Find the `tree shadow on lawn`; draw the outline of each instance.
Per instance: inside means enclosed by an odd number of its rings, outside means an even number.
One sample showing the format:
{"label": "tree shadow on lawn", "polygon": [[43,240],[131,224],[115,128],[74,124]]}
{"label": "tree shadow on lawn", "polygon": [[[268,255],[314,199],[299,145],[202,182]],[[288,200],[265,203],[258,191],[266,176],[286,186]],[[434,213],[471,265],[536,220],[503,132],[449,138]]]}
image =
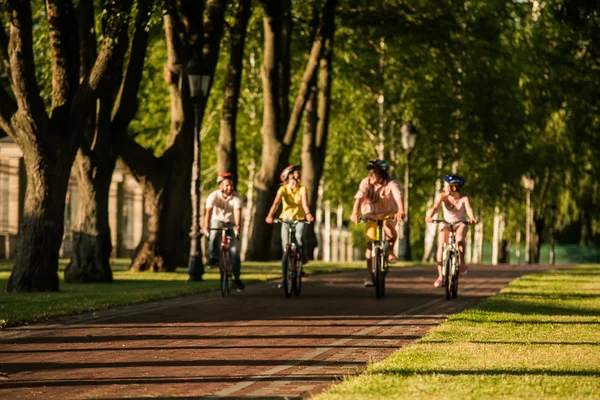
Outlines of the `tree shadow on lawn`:
{"label": "tree shadow on lawn", "polygon": [[[536,303],[508,299],[502,296],[497,298],[492,298],[482,304],[478,305],[474,310],[479,311],[497,313],[513,313],[525,315],[567,316],[600,316],[600,309],[589,307],[572,307],[553,304],[553,305],[536,304]],[[506,295],[512,297],[513,293]]]}
{"label": "tree shadow on lawn", "polygon": [[[600,342],[585,341],[569,342],[559,341],[561,342],[543,341],[496,341],[474,340],[468,340],[469,344],[486,344],[497,345],[522,345],[526,346],[535,345],[555,345],[578,346],[583,345],[596,346],[600,346]],[[424,339],[419,342],[425,344],[443,344],[456,343],[456,340],[450,339],[452,340],[432,340]]]}
{"label": "tree shadow on lawn", "polygon": [[471,376],[486,376],[484,375],[500,376],[504,375],[511,376],[567,376],[596,377],[600,375],[600,369],[582,370],[559,370],[547,368],[522,368],[518,370],[514,369],[480,369],[472,370],[432,369],[426,370],[403,368],[386,368],[382,370],[370,371],[370,374],[375,375],[415,376],[416,375],[439,375],[458,376],[464,375]]}

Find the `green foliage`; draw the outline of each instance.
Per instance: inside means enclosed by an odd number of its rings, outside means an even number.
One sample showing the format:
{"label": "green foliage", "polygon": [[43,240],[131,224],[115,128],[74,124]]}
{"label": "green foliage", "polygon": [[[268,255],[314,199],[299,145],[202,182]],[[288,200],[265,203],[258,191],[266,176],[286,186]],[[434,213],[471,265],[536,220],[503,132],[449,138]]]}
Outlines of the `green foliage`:
{"label": "green foliage", "polygon": [[[550,1],[533,10],[531,2],[494,0],[467,2],[421,0],[369,1],[339,1],[333,65],[334,69],[330,130],[324,177],[325,199],[344,206],[345,216],[349,216],[353,195],[365,173],[364,164],[377,156],[376,146],[379,129],[379,91],[385,91],[385,156],[393,167],[393,176],[402,177],[406,160],[400,141],[400,125],[410,119],[420,130],[411,157],[410,207],[412,248],[417,258],[422,247],[425,224],[422,218],[434,194],[435,180],[452,170],[452,164],[458,161],[458,172],[469,179],[465,191],[473,200],[477,216],[483,216],[485,237],[491,235],[493,210],[497,205],[506,216],[506,236],[512,238],[518,230],[523,231],[525,210],[521,175],[530,171],[536,182],[532,199],[539,216],[552,223],[547,207],[554,202],[559,208],[553,225],[562,241],[589,243],[600,236],[600,186],[595,178],[599,175],[600,123],[597,95],[600,82],[597,8],[584,1]],[[255,1],[247,35],[237,131],[240,183],[237,191],[246,194],[250,166],[260,167],[262,110],[262,7]],[[162,30],[154,25],[140,97],[140,110],[130,129],[140,143],[162,153],[169,130],[169,97],[162,73],[166,57]],[[203,123],[202,163],[204,192],[215,188],[217,142],[228,56],[229,37],[226,29],[213,89]],[[320,2],[293,2],[292,87],[289,99],[293,101],[308,54],[312,11]],[[299,164],[302,136],[298,136],[290,161]],[[381,38],[385,41],[383,70],[379,68]],[[231,25],[236,3],[231,3],[226,17]],[[442,160],[441,171],[437,167],[438,159]]]}

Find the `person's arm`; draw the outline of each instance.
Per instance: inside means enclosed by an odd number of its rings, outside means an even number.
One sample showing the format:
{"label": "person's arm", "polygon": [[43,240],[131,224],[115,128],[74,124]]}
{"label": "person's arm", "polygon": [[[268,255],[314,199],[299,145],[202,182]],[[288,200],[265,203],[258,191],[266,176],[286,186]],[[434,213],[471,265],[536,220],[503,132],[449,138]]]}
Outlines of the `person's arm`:
{"label": "person's arm", "polygon": [[236,192],[235,194],[232,203],[234,210],[233,214],[234,220],[234,229],[238,232],[241,225],[241,216],[242,200]]}
{"label": "person's arm", "polygon": [[282,195],[280,191],[278,191],[275,199],[267,217],[265,219],[267,223],[271,224],[273,221],[273,215],[276,211],[279,206],[279,204],[281,200]]}
{"label": "person's arm", "polygon": [[442,193],[436,200],[432,208],[427,211],[426,218],[426,222],[431,222],[433,216],[438,210],[441,205],[441,204],[444,199],[444,195]]}
{"label": "person's arm", "polygon": [[306,189],[301,192],[301,196],[302,206],[305,213],[306,219],[309,223],[315,220],[314,219],[314,218],[310,211],[308,204]]}
{"label": "person's arm", "polygon": [[211,206],[207,206],[206,209],[204,221],[204,233],[207,237],[209,234],[209,229],[212,213],[213,207]]}
{"label": "person's arm", "polygon": [[356,198],[354,203],[352,211],[351,218],[350,218],[352,222],[356,223],[358,222],[359,214],[359,208],[362,201],[362,198]]}
{"label": "person's arm", "polygon": [[235,208],[234,211],[234,224],[235,224],[234,228],[236,232],[240,232],[239,231],[241,224],[241,208]]}
{"label": "person's arm", "polygon": [[367,195],[369,188],[368,178],[365,178],[360,182],[358,190],[354,197],[355,199],[352,211],[351,218],[350,218],[352,222],[357,223],[359,218],[359,209],[362,203]]}
{"label": "person's arm", "polygon": [[477,224],[477,220],[474,215],[471,205],[470,200],[468,196],[465,196],[464,200],[465,204],[465,210],[469,219],[467,220],[471,223]]}
{"label": "person's arm", "polygon": [[403,196],[398,183],[397,182],[393,182],[392,190],[392,194],[397,205],[398,211],[396,217],[398,221],[403,220],[405,219],[406,215]]}

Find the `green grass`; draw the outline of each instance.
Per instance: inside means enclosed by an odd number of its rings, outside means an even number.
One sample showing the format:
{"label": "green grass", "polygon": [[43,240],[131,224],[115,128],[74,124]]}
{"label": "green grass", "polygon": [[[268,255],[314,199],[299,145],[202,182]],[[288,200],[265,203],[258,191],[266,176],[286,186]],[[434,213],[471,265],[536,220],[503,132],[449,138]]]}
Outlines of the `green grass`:
{"label": "green grass", "polygon": [[[219,289],[219,277],[216,269],[211,269],[204,276],[205,282],[186,283],[188,276],[184,268],[179,268],[175,273],[130,273],[127,269],[130,260],[124,259],[111,260],[114,279],[113,284],[68,284],[63,281],[63,272],[66,261],[61,259],[59,270],[60,291],[55,293],[8,293],[4,291],[13,264],[7,260],[0,263],[0,328],[46,319],[52,317],[108,308],[113,306],[137,303],[215,290]],[[281,269],[280,262],[243,262],[242,267],[242,278],[246,284],[280,277]],[[344,271],[363,268],[364,262],[357,262],[334,264],[313,261],[304,268],[308,274]]]}
{"label": "green grass", "polygon": [[590,265],[525,276],[513,283],[498,295],[487,300],[475,308],[455,315],[420,340],[400,350],[385,360],[370,365],[362,375],[349,378],[316,399],[352,399],[406,398],[415,399],[445,398],[467,399],[496,398],[527,399],[532,398],[600,398],[600,265]]}

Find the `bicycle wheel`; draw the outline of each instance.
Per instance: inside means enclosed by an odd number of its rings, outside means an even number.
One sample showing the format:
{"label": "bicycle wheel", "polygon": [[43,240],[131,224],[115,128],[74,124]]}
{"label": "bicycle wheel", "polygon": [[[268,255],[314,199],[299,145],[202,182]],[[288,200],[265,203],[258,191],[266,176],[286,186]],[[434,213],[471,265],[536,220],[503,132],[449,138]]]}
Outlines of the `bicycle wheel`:
{"label": "bicycle wheel", "polygon": [[376,297],[379,298],[383,297],[383,292],[382,294],[383,286],[383,274],[382,267],[383,257],[381,248],[376,250],[376,255],[374,258],[375,261],[374,284],[376,292]]}
{"label": "bicycle wheel", "polygon": [[284,263],[283,268],[283,284],[285,297],[290,298],[293,294],[293,271],[294,255],[290,253],[287,249],[286,251],[283,263]]}
{"label": "bicycle wheel", "polygon": [[230,282],[229,275],[228,270],[229,272],[229,255],[227,249],[221,247],[219,258],[220,283],[221,292],[223,297],[227,296],[230,292]]}
{"label": "bicycle wheel", "polygon": [[380,288],[380,297],[385,297],[385,283],[388,266],[387,261],[383,256],[380,263],[381,267]]}
{"label": "bicycle wheel", "polygon": [[454,265],[452,277],[451,292],[452,299],[457,297],[459,278],[460,273],[459,268],[459,260],[457,254],[455,253],[453,260]]}
{"label": "bicycle wheel", "polygon": [[300,296],[302,287],[302,262],[300,258],[299,257],[296,261],[296,266],[294,276],[294,286],[293,284],[294,291],[294,295],[296,296]]}
{"label": "bicycle wheel", "polygon": [[444,267],[444,281],[446,300],[449,300],[451,296],[451,290],[450,285],[451,279],[450,274],[451,276],[451,262],[452,254],[450,251],[444,261],[443,269]]}

